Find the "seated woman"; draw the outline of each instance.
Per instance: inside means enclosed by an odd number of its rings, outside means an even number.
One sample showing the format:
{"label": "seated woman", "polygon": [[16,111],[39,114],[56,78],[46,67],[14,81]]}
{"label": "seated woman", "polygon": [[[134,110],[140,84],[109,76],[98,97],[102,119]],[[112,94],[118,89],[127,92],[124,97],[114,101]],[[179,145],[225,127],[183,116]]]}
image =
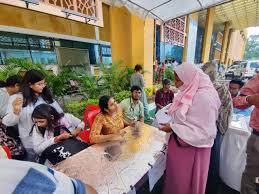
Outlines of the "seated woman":
{"label": "seated woman", "polygon": [[122,111],[118,106],[114,99],[110,96],[102,96],[99,100],[99,104],[101,111],[96,117],[94,121],[90,135],[90,141],[92,144],[97,143],[101,143],[109,141],[123,141],[123,137],[121,131],[124,127],[124,124]]}
{"label": "seated woman", "polygon": [[[42,104],[37,106],[34,110],[32,114],[32,119],[34,123],[31,133],[33,137],[33,148],[36,153],[43,156],[46,151],[48,153],[55,149],[59,149],[55,146],[51,149],[51,146],[58,143],[68,139],[72,137],[76,137],[80,132],[80,131],[84,129],[84,122],[70,114],[66,113],[67,114],[58,113],[55,108],[50,105],[46,104]],[[68,157],[74,154],[64,145],[59,145],[63,147],[62,153],[69,152]],[[45,159],[49,159],[49,157],[52,157],[51,164],[55,160],[56,162],[56,156],[50,156],[50,153]],[[82,143],[83,147],[78,149],[80,151],[88,146],[87,144],[83,145],[85,143],[81,142],[79,144],[80,148]],[[73,146],[70,147],[76,146],[73,142]],[[70,148],[74,150],[76,148]],[[59,161],[57,157],[57,163]],[[59,150],[54,151],[58,152]],[[49,151],[46,150],[50,149]],[[65,159],[66,157],[62,158]],[[80,140],[75,140],[78,141]]]}

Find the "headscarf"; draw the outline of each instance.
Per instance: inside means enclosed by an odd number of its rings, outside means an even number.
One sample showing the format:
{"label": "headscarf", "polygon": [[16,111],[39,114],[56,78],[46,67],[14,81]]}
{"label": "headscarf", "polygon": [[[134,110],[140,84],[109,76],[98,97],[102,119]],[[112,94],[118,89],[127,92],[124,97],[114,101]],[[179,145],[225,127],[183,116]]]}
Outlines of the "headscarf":
{"label": "headscarf", "polygon": [[217,65],[215,61],[211,61],[206,63],[202,66],[202,68],[203,72],[209,76],[211,81],[214,83],[216,81],[217,75]]}
{"label": "headscarf", "polygon": [[179,88],[180,92],[175,98],[173,103],[169,109],[169,113],[172,113],[181,107],[181,113],[180,115],[182,120],[185,120],[185,116],[189,108],[192,104],[192,101],[194,96],[199,88],[207,88],[214,89],[213,85],[210,80],[208,76],[206,75],[200,70],[192,64],[184,63],[183,64],[176,67],[175,71],[181,81],[183,81],[184,85]]}
{"label": "headscarf", "polygon": [[202,66],[202,71],[203,69],[204,73],[208,75],[213,83],[214,87],[218,93],[221,103],[221,105],[219,111],[219,116],[217,120],[217,128],[220,130],[221,134],[224,134],[229,127],[230,121],[231,121],[232,111],[233,110],[231,94],[229,93],[228,89],[225,85],[220,83],[216,80],[217,76],[217,65],[214,60],[210,62],[207,62],[206,64]]}
{"label": "headscarf", "polygon": [[[208,76],[199,69],[192,64],[184,63],[176,67],[175,71],[180,79],[184,84],[179,88],[180,92],[175,98],[172,104],[169,109],[168,113],[172,116],[173,120],[172,127],[173,131],[183,140],[187,143],[194,146],[199,147],[212,147],[214,139],[216,135],[216,121],[218,114],[218,109],[220,105],[220,101],[217,93],[213,85]],[[193,100],[196,95],[202,99],[198,104],[197,101],[194,107],[193,105]],[[209,103],[211,104],[205,104],[211,108],[203,110],[204,103]],[[204,115],[204,111],[209,111],[210,114]],[[205,98],[206,102],[201,101]],[[189,112],[191,108],[192,109],[191,113]],[[208,119],[213,122],[208,122]],[[192,118],[196,119],[194,122]],[[211,118],[207,117],[211,116]]]}

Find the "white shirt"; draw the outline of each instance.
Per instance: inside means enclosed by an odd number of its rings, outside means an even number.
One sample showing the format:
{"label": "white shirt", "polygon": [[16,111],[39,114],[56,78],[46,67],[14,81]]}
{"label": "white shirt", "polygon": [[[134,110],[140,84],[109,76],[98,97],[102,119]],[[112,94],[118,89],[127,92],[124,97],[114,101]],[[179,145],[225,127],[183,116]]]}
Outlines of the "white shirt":
{"label": "white shirt", "polygon": [[[35,182],[37,181],[44,180],[40,175],[40,180],[35,180],[28,181],[28,177],[26,177],[27,174],[28,175],[29,170],[36,170],[40,172],[45,178],[46,179],[49,180],[54,183],[56,188],[53,194],[76,194],[75,189],[73,185],[72,179],[68,177],[62,173],[49,168],[43,165],[37,164],[39,163],[20,161],[16,160],[4,159],[0,159],[0,193],[3,194],[12,194],[18,185],[22,180],[23,182],[25,177],[27,178],[27,181],[24,188],[26,190],[22,193],[25,193],[29,190],[31,186],[35,186]],[[41,186],[43,185],[48,186],[45,182],[41,182]],[[36,178],[36,174],[35,176],[28,176],[31,178]],[[44,193],[43,191],[40,193]],[[30,193],[32,192],[28,192],[26,193]]]}
{"label": "white shirt", "polygon": [[0,118],[3,118],[5,116],[7,109],[9,98],[10,97],[6,89],[7,88],[0,88]]}
{"label": "white shirt", "polygon": [[[36,126],[35,126],[33,130],[32,136],[33,140],[33,147],[34,151],[38,154],[40,154],[48,147],[54,144],[55,144],[54,139],[55,139],[54,134],[55,133],[46,131],[45,132],[44,136],[39,132]],[[72,131],[73,133],[74,129],[79,128],[84,129],[84,122],[72,115],[73,114],[66,113],[62,119],[60,120],[60,124],[65,126],[71,133]]]}
{"label": "white shirt", "polygon": [[[30,104],[25,107],[22,108],[22,110],[19,115],[14,114],[12,104],[14,100],[18,97],[22,98],[22,94],[16,94],[11,96],[10,97],[6,114],[2,120],[2,123],[7,126],[13,126],[17,124],[18,124],[19,134],[19,136],[22,142],[23,146],[27,149],[32,149],[33,147],[33,143],[32,138],[29,134],[32,128],[33,124],[31,116],[33,111],[35,107],[41,104],[47,104],[43,99],[42,97],[38,97],[38,101],[34,104]],[[51,105],[53,107],[60,113],[64,112],[63,111],[59,105],[55,100]]]}

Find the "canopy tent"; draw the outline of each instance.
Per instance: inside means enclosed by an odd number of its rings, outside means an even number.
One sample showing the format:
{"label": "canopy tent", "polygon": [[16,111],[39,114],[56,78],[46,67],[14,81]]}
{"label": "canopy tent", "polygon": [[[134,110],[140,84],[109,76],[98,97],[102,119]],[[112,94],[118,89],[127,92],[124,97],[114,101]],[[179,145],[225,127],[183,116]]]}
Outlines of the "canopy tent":
{"label": "canopy tent", "polygon": [[115,5],[119,5],[127,7],[130,11],[135,12],[135,14],[142,16],[142,17],[151,16],[161,20],[161,21],[165,22],[172,19],[187,15],[188,14],[205,9],[214,6],[231,1],[229,0],[103,0],[104,2],[108,2],[111,4]]}

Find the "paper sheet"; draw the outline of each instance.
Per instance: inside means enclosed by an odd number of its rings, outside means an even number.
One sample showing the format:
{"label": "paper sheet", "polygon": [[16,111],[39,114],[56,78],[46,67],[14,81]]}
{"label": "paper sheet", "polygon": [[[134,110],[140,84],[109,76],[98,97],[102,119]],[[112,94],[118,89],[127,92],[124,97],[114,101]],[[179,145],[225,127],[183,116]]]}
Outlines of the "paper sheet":
{"label": "paper sheet", "polygon": [[162,123],[168,123],[172,120],[171,115],[170,117],[167,113],[167,110],[163,109],[161,110],[160,110],[156,113],[155,118],[156,116],[156,121],[158,124],[159,129],[161,127],[163,126],[159,124]]}
{"label": "paper sheet", "polygon": [[149,184],[150,192],[151,192],[155,185],[158,181],[163,175],[166,168],[166,154],[161,153],[159,158],[157,160],[153,166],[149,171],[148,174],[149,180]]}

